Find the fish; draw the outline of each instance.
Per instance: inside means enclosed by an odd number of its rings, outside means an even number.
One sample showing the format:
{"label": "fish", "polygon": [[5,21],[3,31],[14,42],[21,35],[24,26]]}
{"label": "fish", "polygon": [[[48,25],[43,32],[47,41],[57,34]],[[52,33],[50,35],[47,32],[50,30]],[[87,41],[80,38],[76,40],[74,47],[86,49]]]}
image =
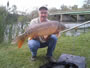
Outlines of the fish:
{"label": "fish", "polygon": [[17,42],[18,48],[21,48],[25,40],[29,38],[33,38],[37,36],[43,36],[48,35],[48,36],[57,32],[57,31],[61,32],[59,31],[65,30],[65,28],[64,24],[61,23],[57,21],[50,21],[46,22],[43,22],[39,24],[38,22],[38,24],[30,25],[25,29],[25,32],[16,37],[12,42],[12,44],[16,44]]}

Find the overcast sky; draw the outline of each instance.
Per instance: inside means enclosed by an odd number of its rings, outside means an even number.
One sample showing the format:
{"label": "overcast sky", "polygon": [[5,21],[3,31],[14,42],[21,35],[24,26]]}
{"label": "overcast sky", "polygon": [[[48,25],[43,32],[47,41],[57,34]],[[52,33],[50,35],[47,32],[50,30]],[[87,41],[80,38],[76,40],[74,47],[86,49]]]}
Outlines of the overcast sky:
{"label": "overcast sky", "polygon": [[34,10],[35,8],[39,8],[40,6],[49,5],[46,7],[50,8],[54,7],[58,9],[60,8],[60,6],[64,4],[65,5],[69,6],[78,5],[80,8],[82,6],[85,0],[5,0],[0,0],[0,6],[6,6],[7,2],[8,1],[9,1],[10,7],[13,5],[16,5],[17,6],[17,10],[24,11],[28,10],[26,11],[28,12]]}

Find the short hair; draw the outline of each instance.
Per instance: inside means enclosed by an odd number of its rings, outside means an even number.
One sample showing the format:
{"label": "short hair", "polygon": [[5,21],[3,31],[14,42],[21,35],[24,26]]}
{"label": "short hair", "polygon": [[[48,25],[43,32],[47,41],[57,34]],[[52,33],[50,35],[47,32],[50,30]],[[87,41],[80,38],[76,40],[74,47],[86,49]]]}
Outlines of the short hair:
{"label": "short hair", "polygon": [[41,10],[48,10],[48,8],[44,6],[42,6],[39,8],[39,12]]}

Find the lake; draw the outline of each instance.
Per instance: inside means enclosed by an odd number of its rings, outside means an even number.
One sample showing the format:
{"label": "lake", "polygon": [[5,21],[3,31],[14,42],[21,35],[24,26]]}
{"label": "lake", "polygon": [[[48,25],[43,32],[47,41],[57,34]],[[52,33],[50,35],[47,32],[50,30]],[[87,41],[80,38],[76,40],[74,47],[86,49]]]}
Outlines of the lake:
{"label": "lake", "polygon": [[[86,24],[78,27],[78,29],[76,30],[74,29],[66,32],[65,35],[68,36],[77,36],[83,33],[89,32],[90,30],[90,23]],[[66,27],[69,28],[76,26],[81,24],[81,22],[69,22],[71,23],[67,22],[63,22]]]}

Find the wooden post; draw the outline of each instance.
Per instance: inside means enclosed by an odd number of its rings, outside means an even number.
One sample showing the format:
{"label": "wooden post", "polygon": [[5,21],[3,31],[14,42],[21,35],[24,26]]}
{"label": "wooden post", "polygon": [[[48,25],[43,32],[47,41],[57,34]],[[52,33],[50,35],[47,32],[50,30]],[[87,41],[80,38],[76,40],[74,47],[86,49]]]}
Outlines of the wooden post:
{"label": "wooden post", "polygon": [[61,23],[63,19],[62,18],[62,13],[60,16],[60,21]]}
{"label": "wooden post", "polygon": [[79,14],[77,14],[77,23],[79,20]]}

